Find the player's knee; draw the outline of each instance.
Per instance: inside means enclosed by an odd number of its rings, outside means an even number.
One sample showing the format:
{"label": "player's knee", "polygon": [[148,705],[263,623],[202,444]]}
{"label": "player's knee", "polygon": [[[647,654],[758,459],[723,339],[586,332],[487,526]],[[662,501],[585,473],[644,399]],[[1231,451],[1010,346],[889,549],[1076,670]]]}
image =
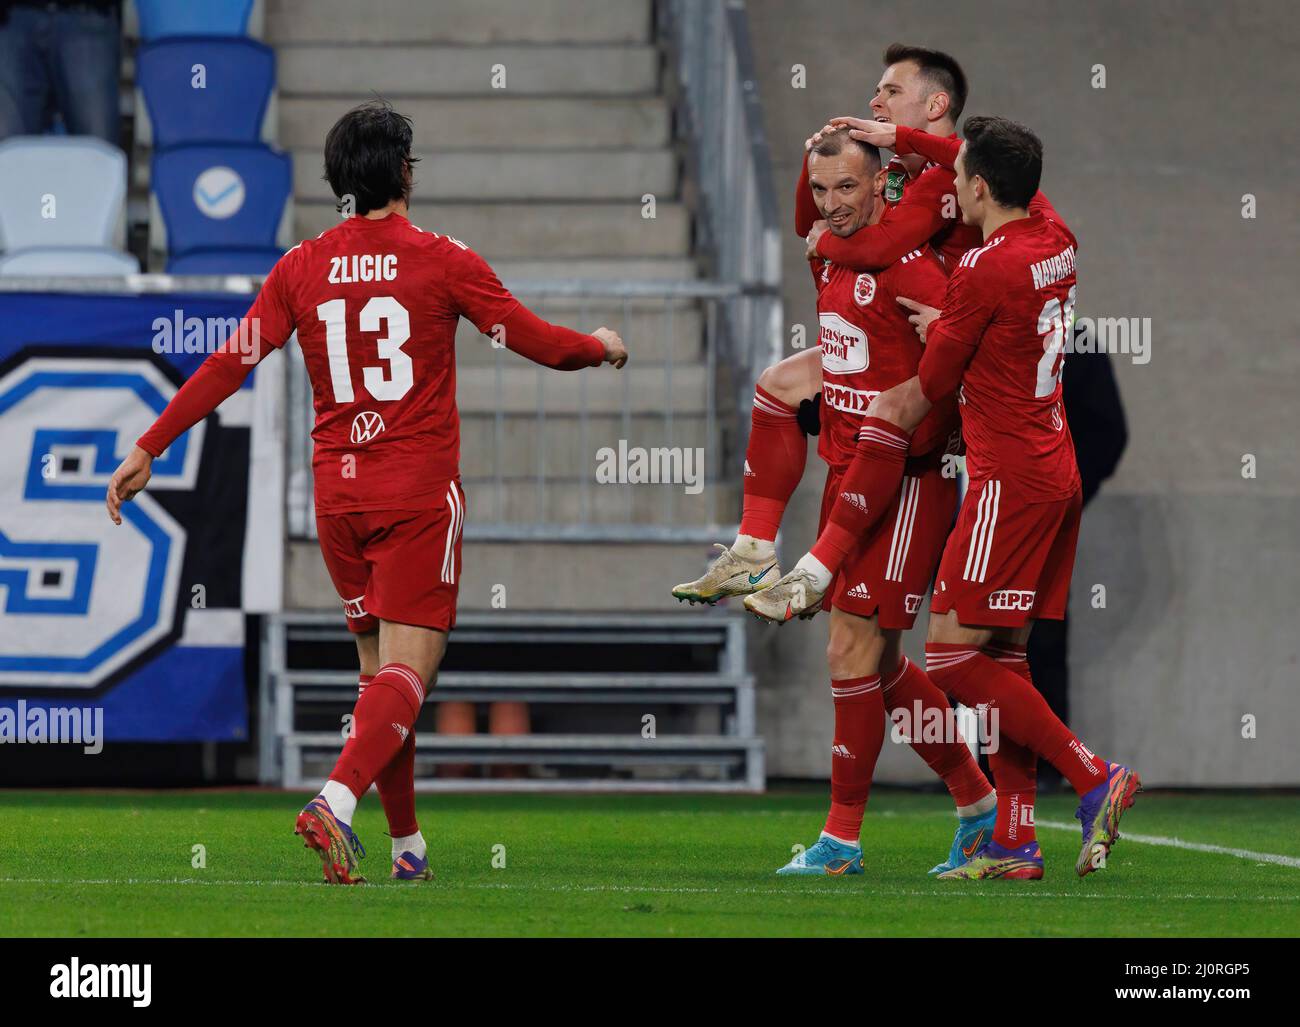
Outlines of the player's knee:
{"label": "player's knee", "polygon": [[837,680],[873,674],[879,659],[879,645],[877,640],[859,624],[853,621],[832,616],[827,646],[828,667],[832,678]]}
{"label": "player's knee", "polygon": [[805,396],[799,395],[801,379],[796,367],[790,362],[795,358],[788,358],[765,368],[759,375],[758,384],[763,390],[777,399],[792,406],[797,406]]}
{"label": "player's knee", "polygon": [[903,406],[901,398],[890,389],[880,393],[871,400],[865,416],[887,421],[894,424],[900,424],[903,416]]}

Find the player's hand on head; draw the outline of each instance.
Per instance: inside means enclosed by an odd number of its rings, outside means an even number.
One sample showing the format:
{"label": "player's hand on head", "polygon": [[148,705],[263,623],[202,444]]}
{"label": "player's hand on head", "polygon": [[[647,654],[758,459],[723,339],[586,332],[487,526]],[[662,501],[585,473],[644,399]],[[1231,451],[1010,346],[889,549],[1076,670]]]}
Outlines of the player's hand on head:
{"label": "player's hand on head", "polygon": [[625,345],[618,333],[611,329],[603,326],[592,332],[593,336],[602,342],[605,347],[605,361],[620,369],[626,364],[629,355]]}
{"label": "player's hand on head", "polygon": [[912,312],[907,319],[913,326],[923,345],[926,341],[928,327],[942,312],[937,308],[923,304],[909,298],[899,296],[896,301],[901,305]]}
{"label": "player's hand on head", "polygon": [[136,445],[112,475],[107,489],[106,505],[110,519],[119,526],[122,522],[120,511],[122,504],[130,501],[145,488],[151,476],[152,455]]}
{"label": "player's hand on head", "polygon": [[828,122],[805,141],[805,150],[810,151],[816,146],[820,144],[826,137],[834,134],[838,131],[837,127]]}
{"label": "player's hand on head", "polygon": [[892,124],[848,116],[837,116],[831,119],[831,127],[838,129],[848,128],[851,138],[880,147],[894,149],[896,142],[896,127]]}
{"label": "player's hand on head", "polygon": [[829,228],[828,222],[823,219],[815,221],[806,239],[807,246],[805,255],[807,260],[813,260],[818,258],[817,245],[820,238]]}

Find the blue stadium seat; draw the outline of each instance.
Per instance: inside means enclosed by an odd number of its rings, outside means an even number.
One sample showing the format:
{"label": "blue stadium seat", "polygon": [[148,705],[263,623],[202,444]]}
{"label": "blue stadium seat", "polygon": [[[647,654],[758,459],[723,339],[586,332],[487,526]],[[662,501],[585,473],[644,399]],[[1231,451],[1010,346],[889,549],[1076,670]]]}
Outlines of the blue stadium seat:
{"label": "blue stadium seat", "polygon": [[[214,249],[195,249],[169,259],[166,268],[167,274],[240,274],[259,275],[268,273],[283,254],[279,248],[230,247]],[[0,275],[4,271],[0,263]]]}
{"label": "blue stadium seat", "polygon": [[173,263],[194,250],[275,250],[278,229],[291,191],[291,157],[261,144],[188,144],[156,153],[152,163],[152,184],[166,228],[168,250]]}
{"label": "blue stadium seat", "polygon": [[[244,38],[209,38],[189,36],[170,38],[141,47],[137,60],[137,77],[152,127],[154,149],[192,142],[258,142],[263,121],[275,80],[275,58],[270,46]],[[204,88],[193,87],[194,65],[203,65]]]}
{"label": "blue stadium seat", "polygon": [[246,34],[249,17],[253,6],[252,0],[134,0],[139,17],[141,41],[148,42],[168,36],[181,35],[242,36]]}
{"label": "blue stadium seat", "polygon": [[88,137],[13,136],[0,144],[0,245],[9,250],[50,247],[112,247],[123,214],[126,184],[126,159],[122,151],[100,140]]}

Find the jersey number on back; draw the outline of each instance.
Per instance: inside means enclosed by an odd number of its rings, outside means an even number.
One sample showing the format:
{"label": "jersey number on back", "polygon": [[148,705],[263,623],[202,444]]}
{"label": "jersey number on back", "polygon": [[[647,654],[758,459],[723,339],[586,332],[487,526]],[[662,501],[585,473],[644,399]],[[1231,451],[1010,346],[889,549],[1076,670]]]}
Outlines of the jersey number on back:
{"label": "jersey number on back", "polygon": [[1072,330],[1077,286],[1072,286],[1069,290],[1064,308],[1058,298],[1053,297],[1047,301],[1039,315],[1037,329],[1039,336],[1043,338],[1043,354],[1038,363],[1034,398],[1044,398],[1054,393],[1060,380],[1064,358],[1064,350],[1067,333]]}
{"label": "jersey number on back", "polygon": [[[386,322],[387,334],[378,340],[378,357],[387,362],[387,369],[377,366],[363,367],[363,381],[366,389],[374,399],[384,401],[400,400],[413,385],[412,359],[400,348],[410,337],[409,312],[391,296],[376,296],[368,300],[360,312],[360,329],[365,332],[381,331],[381,322]],[[335,401],[340,404],[352,403],[355,398],[347,349],[345,300],[340,298],[320,304],[315,312],[326,327],[326,347]]]}

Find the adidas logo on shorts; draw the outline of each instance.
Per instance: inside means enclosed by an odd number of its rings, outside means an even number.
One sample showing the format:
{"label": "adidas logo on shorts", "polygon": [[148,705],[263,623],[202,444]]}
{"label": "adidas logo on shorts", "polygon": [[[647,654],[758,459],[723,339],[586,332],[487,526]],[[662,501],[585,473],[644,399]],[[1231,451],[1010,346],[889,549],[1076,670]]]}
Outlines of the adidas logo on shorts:
{"label": "adidas logo on shorts", "polygon": [[872,598],[868,589],[864,582],[860,582],[848,590],[847,594],[849,597],[862,599],[866,600]]}
{"label": "adidas logo on shorts", "polygon": [[747,459],[744,464],[744,476],[756,476],[756,472],[752,470]]}

